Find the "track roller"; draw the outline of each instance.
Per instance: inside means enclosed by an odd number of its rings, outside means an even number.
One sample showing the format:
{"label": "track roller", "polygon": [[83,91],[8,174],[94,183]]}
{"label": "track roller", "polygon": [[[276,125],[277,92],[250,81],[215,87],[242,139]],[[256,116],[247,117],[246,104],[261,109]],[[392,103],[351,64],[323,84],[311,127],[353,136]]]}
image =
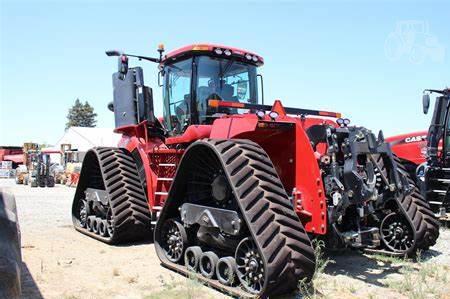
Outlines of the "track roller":
{"label": "track roller", "polygon": [[218,263],[219,257],[215,253],[211,251],[208,251],[203,253],[200,257],[199,268],[202,275],[207,278],[212,278],[215,276],[215,272],[217,261]]}
{"label": "track roller", "polygon": [[223,257],[218,260],[218,261],[216,265],[216,276],[220,283],[225,284],[223,285],[229,286],[233,285],[235,283],[236,267],[236,262],[234,258],[232,257]]}
{"label": "track roller", "polygon": [[99,221],[100,221],[102,220],[98,217],[94,217],[92,228],[92,232],[95,232],[93,233],[98,234],[99,232]]}
{"label": "track roller", "polygon": [[99,226],[98,230],[100,235],[103,237],[106,237],[108,233],[107,232],[107,224],[106,220],[100,220],[98,224]]}
{"label": "track roller", "polygon": [[94,216],[89,216],[88,218],[87,216],[86,227],[90,232],[92,232],[94,231],[94,224],[96,217]]}
{"label": "track roller", "polygon": [[197,246],[191,246],[186,249],[184,257],[184,263],[187,269],[190,271],[196,272],[198,268],[201,255],[203,254],[201,247]]}

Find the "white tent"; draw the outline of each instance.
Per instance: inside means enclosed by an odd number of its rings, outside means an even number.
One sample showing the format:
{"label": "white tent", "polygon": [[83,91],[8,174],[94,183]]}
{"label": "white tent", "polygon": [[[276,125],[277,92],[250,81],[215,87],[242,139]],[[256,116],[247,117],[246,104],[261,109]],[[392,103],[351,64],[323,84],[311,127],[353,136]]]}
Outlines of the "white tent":
{"label": "white tent", "polygon": [[121,136],[120,134],[113,133],[113,128],[101,128],[93,127],[95,128],[83,127],[70,127],[65,133],[60,140],[54,144],[53,148],[60,150],[62,144],[71,144],[71,150],[77,150],[81,152],[85,152],[93,147],[100,146],[117,146]]}

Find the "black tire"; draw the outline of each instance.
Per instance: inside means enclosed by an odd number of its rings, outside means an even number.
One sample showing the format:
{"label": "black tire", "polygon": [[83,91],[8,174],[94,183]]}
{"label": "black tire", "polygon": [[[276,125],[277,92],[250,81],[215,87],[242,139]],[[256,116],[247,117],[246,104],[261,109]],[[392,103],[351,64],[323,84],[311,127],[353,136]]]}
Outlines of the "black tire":
{"label": "black tire", "polygon": [[[149,237],[151,234],[151,227],[150,225],[151,217],[145,192],[137,170],[136,164],[132,156],[126,149],[118,148],[93,148],[87,152],[84,159],[80,176],[72,207],[72,215],[74,226],[79,231],[109,244],[116,244],[134,241]],[[80,203],[84,198],[84,191],[88,188],[92,188],[106,190],[109,196],[109,203],[110,215],[107,226],[108,236],[106,237],[99,235],[91,234],[80,226],[79,221],[79,207]]]}
{"label": "black tire", "polygon": [[216,265],[216,276],[220,283],[225,284],[223,285],[229,286],[233,285],[235,283],[236,271],[236,262],[234,258],[232,257],[223,257],[218,260],[218,261]]}
{"label": "black tire", "polygon": [[215,253],[211,251],[207,251],[202,254],[200,258],[199,265],[200,273],[205,277],[210,279],[214,278],[216,266],[219,259],[219,258],[216,253]]}
{"label": "black tire", "polygon": [[189,271],[196,272],[197,272],[199,264],[200,258],[203,252],[200,246],[191,246],[186,249],[184,256],[184,263],[186,267]]}
{"label": "black tire", "polygon": [[21,256],[21,246],[20,231],[17,214],[15,199],[13,195],[0,189],[0,298],[10,298],[15,299],[20,297],[21,291],[20,269],[22,261]]}

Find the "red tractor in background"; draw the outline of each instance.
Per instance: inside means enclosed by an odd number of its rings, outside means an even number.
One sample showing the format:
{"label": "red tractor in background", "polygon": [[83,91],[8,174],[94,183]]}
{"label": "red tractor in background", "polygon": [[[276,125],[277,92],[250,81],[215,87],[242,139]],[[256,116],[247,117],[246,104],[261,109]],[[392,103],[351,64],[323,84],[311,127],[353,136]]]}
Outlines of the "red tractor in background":
{"label": "red tractor in background", "polygon": [[390,137],[386,139],[391,145],[393,151],[398,157],[401,162],[415,180],[436,216],[437,217],[444,220],[450,220],[450,195],[449,191],[450,183],[450,116],[449,112],[450,106],[450,88],[440,90],[425,90],[423,97],[423,112],[427,115],[430,104],[430,94],[435,93],[439,94],[435,101],[434,111],[430,126],[428,131],[418,132]]}
{"label": "red tractor in background", "polygon": [[[428,205],[410,180],[408,173],[396,162],[381,132],[378,137],[366,128],[353,126],[338,113],[285,107],[278,100],[272,105],[264,105],[261,76],[256,71],[263,63],[263,57],[249,51],[220,45],[202,44],[187,46],[163,55],[163,47],[159,48],[159,58],[131,55],[116,51],[107,51],[107,56],[118,56],[118,72],[113,74],[114,100],[108,107],[114,112],[116,129],[123,136],[117,148],[95,148],[86,153],[72,208],[73,223],[78,231],[104,242],[112,244],[135,240],[153,232],[156,251],[163,265],[184,274],[195,273],[201,281],[237,296],[266,296],[285,293],[296,289],[300,279],[310,280],[314,272],[316,259],[311,243],[312,238],[323,239],[330,248],[349,247],[399,255],[412,255],[419,249],[428,249],[438,238],[438,225]],[[164,116],[160,121],[153,113],[153,90],[144,85],[142,68],[128,66],[129,57],[158,63],[163,92]]]}

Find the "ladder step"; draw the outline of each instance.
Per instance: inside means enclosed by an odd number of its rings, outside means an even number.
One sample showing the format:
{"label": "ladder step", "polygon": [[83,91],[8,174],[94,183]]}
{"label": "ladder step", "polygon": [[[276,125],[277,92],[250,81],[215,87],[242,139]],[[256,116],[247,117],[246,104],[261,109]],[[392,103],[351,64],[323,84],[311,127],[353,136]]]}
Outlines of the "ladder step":
{"label": "ladder step", "polygon": [[434,201],[429,201],[429,204],[438,205],[443,205],[443,203],[442,202]]}
{"label": "ladder step", "polygon": [[[155,192],[155,195],[167,196],[168,194],[168,192]],[[154,207],[155,209],[158,207]]]}
{"label": "ladder step", "polygon": [[170,163],[162,163],[157,165],[161,166],[159,167],[176,167],[176,164]]}
{"label": "ladder step", "polygon": [[173,178],[157,178],[157,181],[173,181]]}
{"label": "ladder step", "polygon": [[431,191],[437,193],[441,194],[445,194],[448,193],[444,190],[433,190]]}

